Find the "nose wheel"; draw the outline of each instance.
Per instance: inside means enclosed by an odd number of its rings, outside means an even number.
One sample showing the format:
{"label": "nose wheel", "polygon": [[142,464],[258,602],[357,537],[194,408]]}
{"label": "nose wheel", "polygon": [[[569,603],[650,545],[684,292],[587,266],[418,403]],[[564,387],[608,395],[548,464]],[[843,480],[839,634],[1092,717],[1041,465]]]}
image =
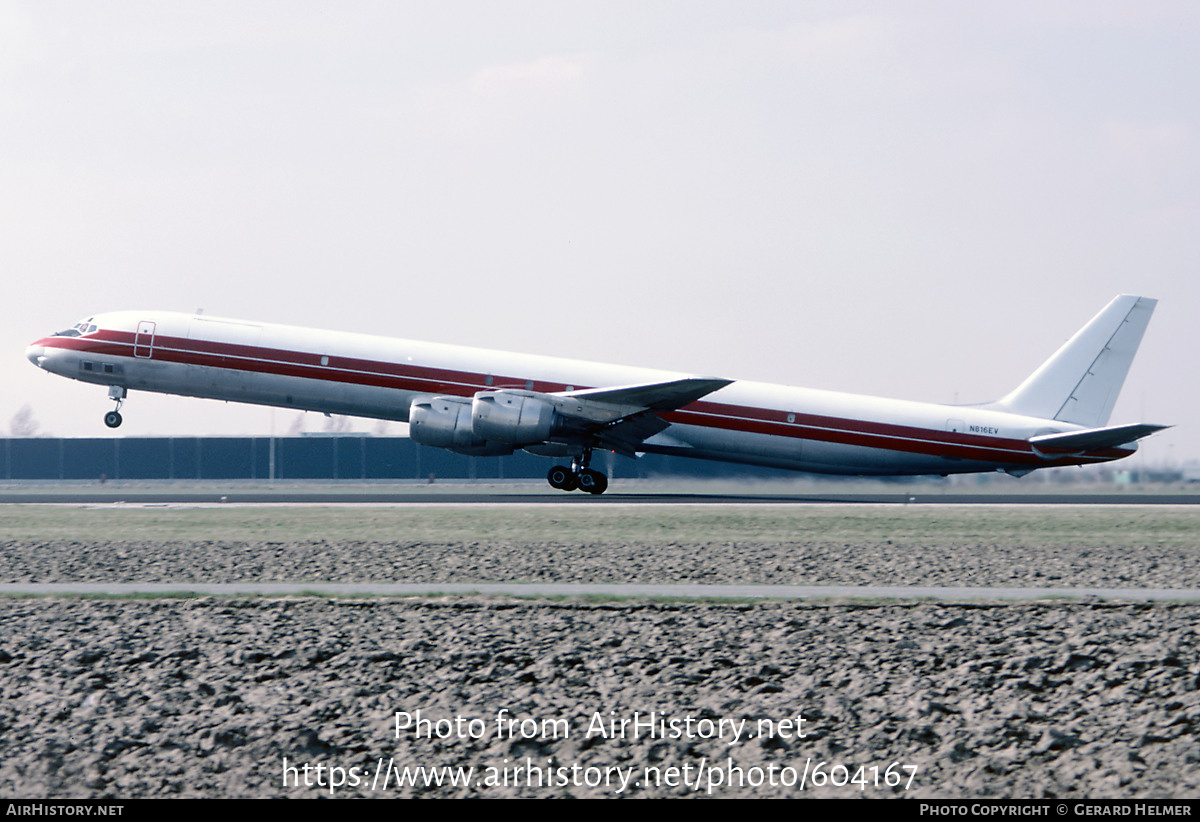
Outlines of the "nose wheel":
{"label": "nose wheel", "polygon": [[107,412],[104,416],[104,422],[107,427],[115,429],[122,424],[123,419],[119,411],[126,396],[126,389],[122,386],[114,386],[109,386],[109,398],[115,400],[116,406],[113,411]]}
{"label": "nose wheel", "polygon": [[608,486],[608,479],[603,473],[587,468],[590,457],[590,449],[578,458],[572,461],[571,467],[558,465],[551,468],[547,475],[548,483],[554,488],[565,491],[571,491],[577,489],[596,495],[604,493]]}

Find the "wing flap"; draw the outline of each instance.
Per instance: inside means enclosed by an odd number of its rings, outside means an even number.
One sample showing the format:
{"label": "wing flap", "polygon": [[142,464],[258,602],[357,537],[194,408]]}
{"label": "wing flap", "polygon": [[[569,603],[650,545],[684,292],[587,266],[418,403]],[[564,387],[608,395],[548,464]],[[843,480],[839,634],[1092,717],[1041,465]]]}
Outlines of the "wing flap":
{"label": "wing flap", "polygon": [[602,429],[595,434],[599,447],[613,451],[627,457],[635,457],[644,441],[668,428],[669,424],[655,413],[647,411],[628,417]]}

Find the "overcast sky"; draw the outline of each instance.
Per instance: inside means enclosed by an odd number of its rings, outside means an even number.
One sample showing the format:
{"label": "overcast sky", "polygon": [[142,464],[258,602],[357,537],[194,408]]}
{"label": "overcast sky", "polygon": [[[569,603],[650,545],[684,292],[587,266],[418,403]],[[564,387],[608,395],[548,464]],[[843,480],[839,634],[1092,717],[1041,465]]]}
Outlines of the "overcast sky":
{"label": "overcast sky", "polygon": [[[72,2],[0,0],[0,379],[0,432],[26,403],[46,434],[105,437],[106,390],[38,372],[22,355],[28,342],[101,310],[167,309],[341,329],[921,400],[980,403],[1004,395],[1118,292],[1161,299],[1112,421],[1178,424],[1143,446],[1149,460],[1200,460],[1197,372],[1200,186],[1200,6],[1191,0],[1124,2],[564,2]],[[121,435],[286,433],[297,413],[132,393]]]}

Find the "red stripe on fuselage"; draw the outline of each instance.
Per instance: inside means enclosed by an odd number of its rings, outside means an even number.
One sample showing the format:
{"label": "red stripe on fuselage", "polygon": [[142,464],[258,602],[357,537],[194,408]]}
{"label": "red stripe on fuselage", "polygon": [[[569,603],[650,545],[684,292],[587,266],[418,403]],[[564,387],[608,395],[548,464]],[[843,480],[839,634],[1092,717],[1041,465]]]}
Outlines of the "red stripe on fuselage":
{"label": "red stripe on fuselage", "polygon": [[[739,406],[701,400],[678,410],[659,414],[667,422],[739,432],[754,433],[965,460],[1046,467],[1116,459],[1133,452],[1122,449],[1104,449],[1086,454],[1064,451],[1062,457],[1048,460],[1035,454],[1027,441],[746,406]],[[469,397],[481,390],[520,388],[546,393],[567,390],[566,384],[399,363],[177,337],[160,336],[155,339],[152,360],[433,394]],[[124,331],[102,330],[83,337],[47,337],[34,345],[133,359],[134,335]],[[591,387],[575,384],[575,391]],[[794,421],[785,420],[790,413]]]}

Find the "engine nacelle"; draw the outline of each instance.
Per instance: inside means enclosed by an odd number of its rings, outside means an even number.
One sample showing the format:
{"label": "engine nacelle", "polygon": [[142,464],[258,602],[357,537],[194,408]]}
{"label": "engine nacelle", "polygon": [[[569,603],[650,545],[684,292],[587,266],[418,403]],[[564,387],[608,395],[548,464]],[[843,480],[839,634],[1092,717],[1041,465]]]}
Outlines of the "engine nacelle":
{"label": "engine nacelle", "polygon": [[552,405],[545,399],[521,392],[500,390],[476,393],[471,405],[472,431],[477,438],[520,445],[536,444],[548,440],[556,430],[558,417]]}
{"label": "engine nacelle", "polygon": [[472,428],[472,401],[466,398],[452,397],[435,397],[414,400],[409,410],[410,439],[419,444],[445,448],[458,453],[475,456],[497,456],[510,454],[515,450],[512,446],[502,442],[491,442],[474,434]]}

